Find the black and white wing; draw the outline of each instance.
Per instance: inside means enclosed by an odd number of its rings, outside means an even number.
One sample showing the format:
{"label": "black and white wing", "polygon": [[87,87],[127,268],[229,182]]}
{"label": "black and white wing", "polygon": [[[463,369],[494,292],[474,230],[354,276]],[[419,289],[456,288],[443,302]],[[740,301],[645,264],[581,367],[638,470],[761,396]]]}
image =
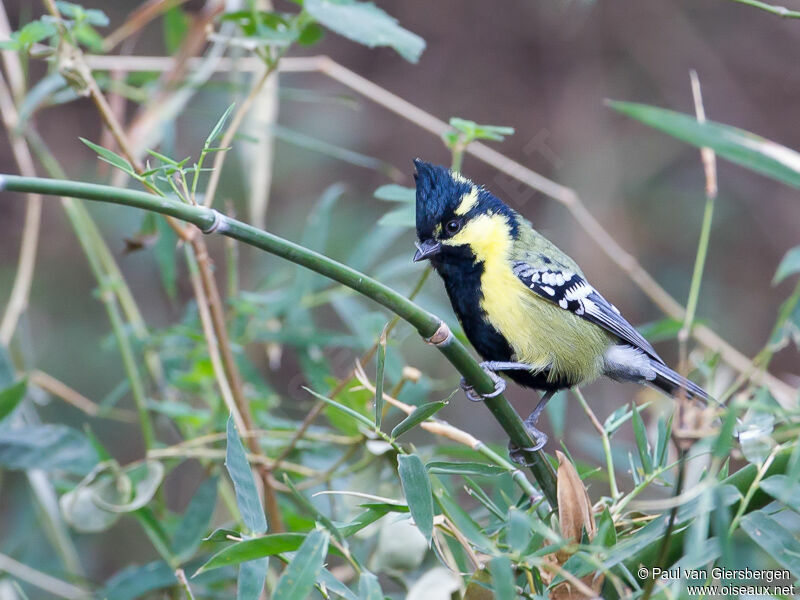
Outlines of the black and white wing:
{"label": "black and white wing", "polygon": [[580,274],[565,268],[560,268],[554,265],[546,268],[535,267],[524,261],[517,261],[512,264],[513,273],[529,288],[538,295],[571,312],[578,316],[599,326],[620,338],[624,342],[642,350],[659,363],[663,362],[651,345],[620,313],[618,309],[610,303],[590,284]]}

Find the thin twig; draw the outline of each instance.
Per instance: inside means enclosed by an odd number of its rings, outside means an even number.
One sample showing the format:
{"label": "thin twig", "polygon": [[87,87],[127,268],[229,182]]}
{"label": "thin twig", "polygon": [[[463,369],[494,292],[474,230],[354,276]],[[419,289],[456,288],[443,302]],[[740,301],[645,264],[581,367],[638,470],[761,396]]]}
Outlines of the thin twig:
{"label": "thin twig", "polygon": [[[28,199],[17,268],[8,303],[0,323],[0,345],[7,347],[13,336],[20,318],[27,308],[35,267],[41,222],[42,206],[42,196],[37,194],[29,194]],[[7,132],[14,157],[21,174],[29,176],[36,176],[32,157],[23,137],[18,132],[18,115],[11,92],[0,72],[0,114]]]}
{"label": "thin twig", "polygon": [[90,592],[79,587],[51,576],[19,562],[4,554],[0,554],[0,572],[5,572],[13,577],[26,582],[57,597],[72,600],[88,600],[91,596]]}
{"label": "thin twig", "polygon": [[[229,148],[242,122],[266,83],[276,70],[282,56],[287,49],[283,49],[275,58],[271,60],[261,76],[242,103],[238,107],[220,142],[220,147],[224,149]],[[205,192],[204,205],[208,207],[212,206],[225,160],[228,152],[224,150],[216,153],[208,183]]]}
{"label": "thin twig", "polygon": [[779,16],[783,18],[800,18],[800,12],[789,9],[783,6],[772,5],[758,0],[731,0],[733,1],[760,9]]}
{"label": "thin twig", "polygon": [[30,382],[48,393],[63,400],[88,415],[102,417],[106,416],[127,422],[133,422],[137,419],[135,413],[124,409],[114,408],[107,409],[95,403],[63,382],[40,370],[32,370],[29,375]]}
{"label": "thin twig", "polygon": [[109,52],[125,39],[129,37],[142,29],[150,22],[168,10],[188,1],[189,0],[148,0],[131,13],[126,20],[103,40],[103,51]]}
{"label": "thin twig", "polygon": [[606,465],[609,481],[610,492],[613,500],[616,501],[619,496],[619,491],[616,480],[615,474],[615,470],[609,436],[606,430],[597,418],[579,388],[575,387],[572,391],[579,401],[584,411],[589,418],[593,426],[600,435],[606,460]]}
{"label": "thin twig", "polygon": [[194,600],[194,596],[191,589],[188,581],[186,577],[183,569],[180,568],[175,571],[176,578],[183,589],[187,600]]}
{"label": "thin twig", "polygon": [[[682,327],[678,334],[681,370],[688,371],[688,342],[694,322],[708,249],[715,202],[718,190],[715,152],[711,148],[703,147],[700,152],[705,175],[705,188],[706,200],[704,213],[690,288]],[[699,79],[695,70],[690,70],[690,77],[697,121],[704,124],[706,119]]]}

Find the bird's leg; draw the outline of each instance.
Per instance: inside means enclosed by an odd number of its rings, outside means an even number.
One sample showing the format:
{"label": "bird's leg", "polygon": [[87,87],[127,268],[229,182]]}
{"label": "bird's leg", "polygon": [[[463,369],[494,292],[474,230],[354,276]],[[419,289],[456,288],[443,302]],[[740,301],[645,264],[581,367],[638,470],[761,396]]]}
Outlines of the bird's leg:
{"label": "bird's leg", "polygon": [[486,372],[495,384],[495,389],[491,392],[487,394],[481,394],[475,391],[473,387],[467,384],[464,378],[461,379],[460,386],[469,400],[475,402],[479,402],[500,395],[505,389],[507,383],[495,372],[505,370],[532,370],[531,366],[523,363],[513,362],[487,361],[480,363],[481,368]]}
{"label": "bird's leg", "polygon": [[514,462],[523,466],[530,466],[525,462],[524,455],[525,452],[534,452],[539,450],[545,445],[548,440],[548,436],[536,427],[538,420],[548,401],[551,399],[555,392],[551,390],[544,393],[536,406],[530,415],[525,419],[524,423],[526,430],[534,442],[534,446],[527,448],[519,448],[509,443],[509,455]]}

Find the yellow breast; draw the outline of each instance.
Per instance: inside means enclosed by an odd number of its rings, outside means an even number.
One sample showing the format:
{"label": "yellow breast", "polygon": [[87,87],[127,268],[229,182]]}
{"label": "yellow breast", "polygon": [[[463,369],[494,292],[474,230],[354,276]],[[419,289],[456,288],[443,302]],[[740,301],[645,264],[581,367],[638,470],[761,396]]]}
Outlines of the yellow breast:
{"label": "yellow breast", "polygon": [[602,367],[602,356],[612,338],[599,327],[559,307],[531,291],[512,273],[510,252],[513,241],[509,235],[505,219],[498,215],[483,215],[475,219],[463,232],[478,260],[484,264],[481,282],[483,297],[481,304],[491,325],[502,334],[514,351],[516,361],[531,365],[536,370],[550,369],[550,378],[565,378],[577,383],[592,379],[599,375]]}

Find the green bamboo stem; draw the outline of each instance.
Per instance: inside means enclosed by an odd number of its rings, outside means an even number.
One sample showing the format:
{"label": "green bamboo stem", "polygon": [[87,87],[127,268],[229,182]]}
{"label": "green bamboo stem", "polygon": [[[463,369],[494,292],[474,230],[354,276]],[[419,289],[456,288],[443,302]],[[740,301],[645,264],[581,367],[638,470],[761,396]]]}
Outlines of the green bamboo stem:
{"label": "green bamboo stem", "polygon": [[[415,327],[423,338],[430,339],[444,323],[439,319],[387,286],[347,266],[299,245],[201,206],[196,206],[138,191],[88,183],[0,174],[0,191],[37,192],[46,195],[66,196],[128,206],[156,212],[191,223],[205,231],[213,231],[276,255],[337,281],[374,300]],[[493,383],[465,347],[451,334],[436,346],[464,377],[479,392],[488,393],[494,389]],[[527,432],[522,421],[503,394],[485,401],[487,407],[508,434],[513,444],[521,448],[533,446],[533,442]],[[551,506],[557,506],[555,473],[543,452],[527,453],[531,471]]]}

